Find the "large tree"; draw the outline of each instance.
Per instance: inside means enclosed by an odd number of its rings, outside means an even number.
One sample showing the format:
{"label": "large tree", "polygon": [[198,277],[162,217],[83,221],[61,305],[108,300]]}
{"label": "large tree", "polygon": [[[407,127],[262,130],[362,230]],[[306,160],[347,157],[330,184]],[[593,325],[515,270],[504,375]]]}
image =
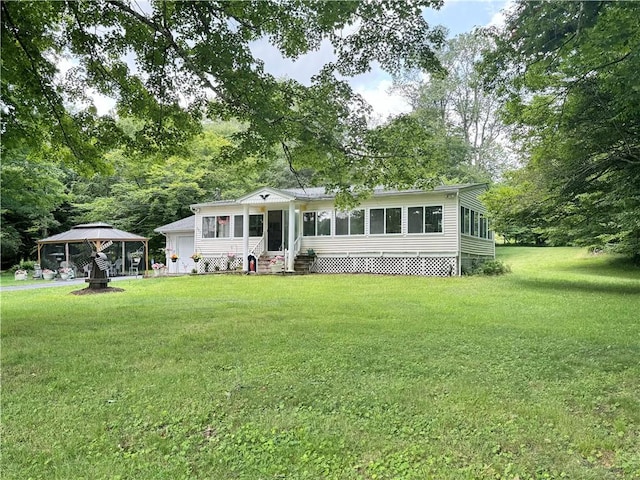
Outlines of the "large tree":
{"label": "large tree", "polygon": [[[425,7],[439,8],[443,0],[335,1],[153,1],[141,3],[118,0],[96,0],[92,1],[2,2],[2,70],[3,148],[11,148],[29,141],[35,148],[45,144],[66,145],[70,160],[83,167],[98,168],[104,164],[102,154],[118,144],[143,154],[159,152],[174,154],[182,143],[199,130],[202,118],[236,118],[248,124],[236,141],[239,158],[251,154],[272,155],[274,144],[282,147],[293,166],[311,167],[318,173],[315,181],[337,189],[346,189],[351,182],[348,171],[367,169],[367,153],[362,148],[367,107],[342,78],[367,72],[374,60],[391,73],[410,66],[437,72],[441,67],[433,52],[443,41],[441,29],[431,29],[421,14]],[[334,47],[335,59],[322,67],[308,86],[292,80],[278,80],[266,72],[264,62],[254,56],[251,46],[266,40],[291,60],[320,47],[325,41]],[[115,114],[136,119],[144,124],[133,137],[124,134],[111,116],[98,116],[88,92],[95,92],[116,99]],[[75,64],[63,77],[57,67],[63,58]]]}
{"label": "large tree", "polygon": [[426,111],[430,117],[440,117],[442,127],[449,136],[461,135],[468,147],[466,163],[473,170],[497,178],[506,167],[509,159],[505,146],[506,142],[505,127],[498,114],[500,103],[497,95],[485,90],[476,65],[482,58],[483,51],[493,48],[493,41],[479,29],[473,32],[461,34],[447,41],[436,53],[445,71],[433,74],[415,69],[403,72],[394,79],[394,89],[406,98],[417,115],[424,116]]}
{"label": "large tree", "polygon": [[555,233],[581,244],[611,245],[640,259],[640,89],[637,75],[640,70],[640,2],[537,2],[519,1],[508,17],[504,29],[494,32],[498,50],[486,57],[485,68],[487,83],[503,95],[506,102],[505,118],[516,127],[529,156],[528,166],[544,179],[540,184],[547,192],[546,201],[555,218]]}

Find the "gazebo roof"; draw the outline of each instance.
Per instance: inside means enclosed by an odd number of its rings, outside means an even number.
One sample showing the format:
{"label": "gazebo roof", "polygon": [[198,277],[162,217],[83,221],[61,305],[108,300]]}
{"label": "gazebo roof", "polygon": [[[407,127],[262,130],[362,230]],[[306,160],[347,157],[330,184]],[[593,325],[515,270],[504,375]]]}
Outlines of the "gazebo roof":
{"label": "gazebo roof", "polygon": [[115,228],[110,224],[98,222],[99,223],[92,223],[76,225],[69,230],[65,232],[42,239],[37,241],[38,244],[67,243],[75,243],[84,242],[85,239],[91,241],[106,241],[110,240],[124,242],[131,242],[135,241],[146,242],[148,238],[137,235],[121,230]]}

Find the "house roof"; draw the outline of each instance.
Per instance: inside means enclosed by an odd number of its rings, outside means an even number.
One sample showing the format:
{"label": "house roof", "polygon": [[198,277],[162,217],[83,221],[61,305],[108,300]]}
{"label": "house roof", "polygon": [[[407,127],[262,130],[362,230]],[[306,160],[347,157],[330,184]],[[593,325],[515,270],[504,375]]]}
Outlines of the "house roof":
{"label": "house roof", "polygon": [[161,233],[165,233],[187,231],[193,231],[195,227],[195,215],[190,216],[154,229],[155,232]]}
{"label": "house roof", "polygon": [[78,243],[86,240],[93,241],[106,241],[108,240],[130,242],[135,241],[146,242],[148,238],[137,235],[121,230],[115,228],[111,225],[106,223],[98,222],[97,223],[81,224],[73,227],[68,231],[36,241],[40,244],[67,243]]}
{"label": "house roof", "polygon": [[[276,189],[268,187],[263,187],[235,200],[216,201],[196,204],[191,205],[192,208],[197,208],[209,206],[217,206],[239,204],[252,204],[281,203],[293,200],[314,200],[331,199],[335,198],[335,193],[327,193],[325,187],[292,188],[280,189]],[[373,197],[382,196],[416,194],[428,192],[431,190],[417,189],[409,189],[403,190],[380,187],[376,187],[373,191]],[[468,184],[445,185],[440,185],[436,187],[431,191],[442,193],[450,192],[454,193],[467,188],[486,186],[486,184],[480,183],[466,183]]]}

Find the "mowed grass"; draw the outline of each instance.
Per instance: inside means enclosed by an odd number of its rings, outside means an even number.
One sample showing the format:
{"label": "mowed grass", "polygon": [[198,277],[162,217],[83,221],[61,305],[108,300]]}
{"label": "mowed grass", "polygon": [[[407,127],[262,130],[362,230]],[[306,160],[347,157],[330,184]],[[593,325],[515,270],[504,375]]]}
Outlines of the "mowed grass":
{"label": "mowed grass", "polygon": [[2,293],[2,479],[118,479],[326,479],[635,479],[640,478],[640,271],[606,256],[592,257],[577,249],[503,248],[498,252],[514,272],[502,277],[424,278],[357,275],[251,276],[216,275],[117,282],[126,292],[87,296],[69,295],[78,286]]}

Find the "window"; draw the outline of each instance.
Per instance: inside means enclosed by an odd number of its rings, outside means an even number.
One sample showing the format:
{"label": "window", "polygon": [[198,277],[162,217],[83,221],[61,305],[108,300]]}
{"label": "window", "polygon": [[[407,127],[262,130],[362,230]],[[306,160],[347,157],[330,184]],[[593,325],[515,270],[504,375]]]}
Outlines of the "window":
{"label": "window", "polygon": [[331,211],[319,211],[317,212],[304,212],[303,217],[303,236],[327,236],[331,235]]}
{"label": "window", "polygon": [[316,212],[304,212],[303,217],[303,236],[315,236],[315,226]]}
{"label": "window", "polygon": [[317,214],[317,236],[326,236],[331,235],[331,212],[327,211],[318,211]]}
{"label": "window", "polygon": [[439,233],[443,232],[443,226],[442,222],[443,216],[443,208],[440,206],[433,206],[429,207],[425,207],[425,233]]}
{"label": "window", "polygon": [[230,237],[230,216],[208,216],[202,218],[202,238],[226,238]]}
{"label": "window", "polygon": [[[249,215],[249,237],[261,237],[263,234],[263,215],[261,214]],[[243,215],[236,215],[234,218],[234,236],[238,238],[243,237]]]}
{"label": "window", "polygon": [[428,206],[426,207],[408,207],[408,233],[442,233],[442,206]]}
{"label": "window", "polygon": [[465,234],[469,234],[470,232],[470,211],[469,209],[465,207],[461,207],[461,233]]}
{"label": "window", "polygon": [[390,234],[401,233],[402,221],[402,208],[383,208],[381,209],[370,209],[370,234]]}
{"label": "window", "polygon": [[364,210],[355,210],[350,212],[336,212],[335,229],[336,227],[335,235],[360,235],[364,234]]}
{"label": "window", "polygon": [[370,234],[380,234],[384,233],[384,209],[370,209]]}

